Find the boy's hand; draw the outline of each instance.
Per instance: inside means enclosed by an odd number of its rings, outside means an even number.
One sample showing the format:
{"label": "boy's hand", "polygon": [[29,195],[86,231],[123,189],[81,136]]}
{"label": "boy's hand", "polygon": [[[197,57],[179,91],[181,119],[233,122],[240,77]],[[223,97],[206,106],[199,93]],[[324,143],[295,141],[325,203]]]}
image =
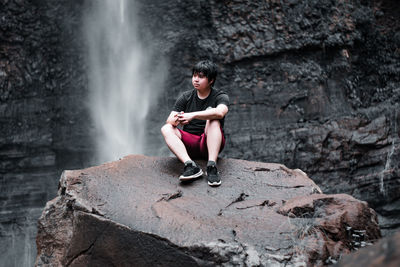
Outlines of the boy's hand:
{"label": "boy's hand", "polygon": [[185,113],[182,111],[180,112],[179,112],[175,114],[174,114],[173,118],[176,124],[177,125],[181,124],[180,123],[179,115]]}
{"label": "boy's hand", "polygon": [[182,110],[181,112],[177,114],[178,120],[180,124],[185,125],[187,124],[193,119],[194,115],[190,113],[184,113]]}
{"label": "boy's hand", "polygon": [[175,113],[174,117],[178,117],[179,115],[184,113],[185,112],[181,111],[177,113]]}
{"label": "boy's hand", "polygon": [[174,126],[175,127],[176,127],[180,124],[179,119],[178,117],[179,113],[175,111],[172,111],[166,121],[166,123],[168,123]]}
{"label": "boy's hand", "polygon": [[178,118],[179,114],[183,113],[181,110],[181,112],[174,114],[174,119],[177,124],[179,124],[179,116]]}

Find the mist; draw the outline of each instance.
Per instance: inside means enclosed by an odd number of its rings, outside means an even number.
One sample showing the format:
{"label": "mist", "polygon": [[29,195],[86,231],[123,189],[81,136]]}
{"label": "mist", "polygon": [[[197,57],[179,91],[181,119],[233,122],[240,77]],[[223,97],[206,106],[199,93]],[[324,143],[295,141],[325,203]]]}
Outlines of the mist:
{"label": "mist", "polygon": [[[97,153],[96,158],[99,163],[116,160],[128,154],[143,154],[145,150],[146,136],[146,119],[152,99],[156,99],[161,87],[165,71],[165,64],[155,52],[149,43],[144,40],[143,33],[139,31],[139,24],[137,13],[137,8],[134,1],[118,0],[99,0],[94,2],[85,17],[84,28],[85,38],[87,42],[89,72],[88,72],[90,99],[88,104],[93,121],[95,131],[93,135],[96,141]],[[154,64],[155,60],[159,61]]]}

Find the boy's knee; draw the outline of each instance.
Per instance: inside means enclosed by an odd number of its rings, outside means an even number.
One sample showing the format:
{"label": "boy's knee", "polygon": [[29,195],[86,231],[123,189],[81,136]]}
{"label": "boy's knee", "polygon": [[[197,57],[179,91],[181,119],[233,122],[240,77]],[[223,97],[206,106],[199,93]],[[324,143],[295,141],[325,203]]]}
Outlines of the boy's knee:
{"label": "boy's knee", "polygon": [[208,124],[205,130],[206,134],[207,134],[211,131],[216,132],[214,131],[221,128],[221,124],[219,120],[210,120],[209,119]]}
{"label": "boy's knee", "polygon": [[161,132],[163,135],[164,136],[168,135],[169,133],[173,133],[173,127],[172,125],[167,123],[168,124],[163,125],[161,128]]}
{"label": "boy's knee", "polygon": [[214,128],[220,128],[221,124],[219,120],[210,120],[209,123],[208,127],[214,127],[212,128],[216,127]]}
{"label": "boy's knee", "polygon": [[217,120],[210,120],[210,124],[217,125],[215,126],[220,126],[221,125],[220,120],[216,119]]}

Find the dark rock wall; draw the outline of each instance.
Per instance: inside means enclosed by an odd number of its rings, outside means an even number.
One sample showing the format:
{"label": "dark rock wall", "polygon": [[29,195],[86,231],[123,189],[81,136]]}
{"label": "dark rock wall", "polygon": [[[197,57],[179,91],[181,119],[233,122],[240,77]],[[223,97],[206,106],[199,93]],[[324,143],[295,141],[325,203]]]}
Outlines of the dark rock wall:
{"label": "dark rock wall", "polygon": [[47,200],[55,197],[61,169],[82,167],[86,165],[91,145],[86,125],[90,124],[84,99],[87,94],[87,85],[83,61],[82,41],[80,36],[81,18],[78,1],[13,1],[1,0],[0,5],[0,204],[0,266],[29,266],[33,264],[36,253],[35,242],[37,221]]}
{"label": "dark rock wall", "polygon": [[[400,107],[400,39],[399,7],[395,1],[293,1],[197,1],[193,3],[173,3],[143,4],[143,20],[154,35],[154,40],[161,40],[160,49],[169,58],[170,73],[166,88],[159,102],[167,115],[178,94],[190,86],[190,68],[192,63],[201,58],[211,58],[219,63],[221,73],[217,79],[216,86],[230,93],[231,103],[225,130],[228,140],[223,156],[271,162],[283,163],[292,168],[300,168],[309,174],[321,187],[324,192],[335,193],[344,192],[367,201],[379,212],[383,233],[400,225],[399,207],[400,187],[399,171],[400,149],[399,135]],[[156,118],[151,126],[155,128],[151,140],[159,139],[151,153],[158,153],[160,139],[158,129],[165,118]],[[149,16],[150,10],[166,19],[161,27],[155,17]]]}
{"label": "dark rock wall", "polygon": [[[368,1],[357,0],[305,1],[290,0],[246,1],[184,1],[138,0],[140,21],[144,42],[151,42],[168,61],[169,71],[163,93],[159,96],[158,105],[149,114],[148,154],[167,154],[159,130],[179,93],[190,87],[190,67],[199,59],[210,58],[219,63],[220,71],[216,86],[230,93],[231,104],[225,128],[228,143],[222,156],[262,161],[283,163],[292,168],[300,168],[309,174],[326,193],[344,192],[369,202],[379,213],[382,228],[388,230],[400,226],[399,136],[400,64],[400,39],[399,6],[396,0]],[[0,179],[1,183],[0,232],[0,255],[15,255],[6,259],[12,264],[29,264],[34,256],[34,245],[24,240],[33,240],[38,216],[45,202],[54,196],[61,170],[86,167],[90,164],[93,147],[90,132],[92,128],[87,105],[87,83],[84,45],[81,29],[85,8],[90,7],[91,0],[70,1],[0,0]]]}

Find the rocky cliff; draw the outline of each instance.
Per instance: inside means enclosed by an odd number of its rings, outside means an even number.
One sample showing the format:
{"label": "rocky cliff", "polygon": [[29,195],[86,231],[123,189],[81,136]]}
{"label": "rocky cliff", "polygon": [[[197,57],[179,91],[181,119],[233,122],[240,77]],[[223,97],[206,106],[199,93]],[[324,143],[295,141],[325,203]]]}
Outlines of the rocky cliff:
{"label": "rocky cliff", "polygon": [[34,241],[37,230],[37,220],[46,201],[55,196],[60,173],[62,169],[83,167],[87,165],[91,143],[87,130],[88,116],[86,105],[86,77],[83,68],[83,54],[80,35],[81,15],[78,2],[62,1],[6,1],[0,1],[0,183],[0,260],[4,266],[32,266],[36,252]]}
{"label": "rocky cliff", "polygon": [[268,266],[272,264],[291,266],[308,265],[321,266],[329,263],[357,247],[364,246],[380,237],[380,233],[375,212],[367,206],[366,202],[359,201],[348,195],[324,195],[317,186],[300,170],[291,170],[282,165],[230,159],[220,160],[219,165],[223,185],[218,188],[210,188],[203,178],[190,183],[180,184],[178,178],[182,165],[176,158],[159,158],[139,156],[130,156],[118,161],[82,170],[65,171],[62,176],[57,197],[48,202],[39,221],[37,265],[62,266],[258,266]]}
{"label": "rocky cliff", "polygon": [[[154,110],[148,115],[148,155],[166,154],[158,131],[178,94],[190,85],[190,68],[195,61],[202,58],[211,58],[219,63],[220,71],[216,86],[229,92],[232,101],[226,123],[227,145],[223,156],[261,161],[282,163],[292,168],[302,168],[327,193],[347,193],[367,202],[377,210],[384,235],[400,225],[399,194],[399,115],[400,85],[399,48],[400,44],[399,7],[396,0],[315,1],[279,0],[257,1],[182,1],[138,0],[138,14],[144,42],[151,43],[169,63],[168,78]],[[91,137],[92,127],[87,108],[87,68],[82,31],[82,21],[92,0],[68,1],[2,0],[0,4],[0,168],[1,190],[0,253],[10,265],[31,265],[35,252],[33,241],[36,230],[36,221],[45,202],[55,195],[58,178],[62,170],[88,166],[94,151]]]}
{"label": "rocky cliff", "polygon": [[[283,163],[292,168],[300,168],[308,173],[325,192],[334,193],[344,192],[369,202],[379,213],[384,233],[400,225],[399,207],[400,117],[399,109],[400,97],[400,38],[399,7],[394,1],[254,1],[250,4],[246,1],[200,1],[195,4],[189,3],[149,5],[143,4],[144,13],[160,14],[162,9],[165,18],[169,18],[160,29],[155,16],[143,20],[154,33],[155,39],[168,40],[172,45],[160,44],[160,49],[167,55],[171,55],[171,77],[161,101],[166,115],[173,104],[176,95],[189,86],[190,68],[191,62],[203,57],[210,57],[220,63],[221,72],[216,85],[229,93],[231,98],[231,106],[226,122],[226,131],[228,142],[225,155],[236,158]],[[160,139],[156,125],[162,124],[163,117],[150,126],[154,128],[152,140]]]}

